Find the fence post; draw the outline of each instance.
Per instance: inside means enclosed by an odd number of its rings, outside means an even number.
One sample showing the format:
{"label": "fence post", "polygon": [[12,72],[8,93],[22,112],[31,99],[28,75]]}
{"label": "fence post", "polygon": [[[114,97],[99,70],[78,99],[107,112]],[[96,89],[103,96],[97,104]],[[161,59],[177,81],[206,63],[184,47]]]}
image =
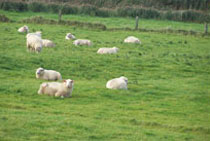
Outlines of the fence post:
{"label": "fence post", "polygon": [[61,22],[62,14],[62,9],[59,9],[58,16],[58,22]]}
{"label": "fence post", "polygon": [[138,29],[139,17],[137,15],[136,17],[136,23],[135,30],[139,30]]}
{"label": "fence post", "polygon": [[208,23],[205,23],[204,29],[204,33],[207,34],[208,34]]}

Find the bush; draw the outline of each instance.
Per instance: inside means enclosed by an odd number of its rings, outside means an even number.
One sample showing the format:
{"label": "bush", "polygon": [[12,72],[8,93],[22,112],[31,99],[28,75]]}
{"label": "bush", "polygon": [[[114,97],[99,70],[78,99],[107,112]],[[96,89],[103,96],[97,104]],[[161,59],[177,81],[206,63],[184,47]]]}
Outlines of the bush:
{"label": "bush", "polygon": [[46,5],[48,6],[46,7],[48,11],[49,12],[54,13],[58,13],[59,9],[59,5],[55,4],[48,4],[50,5]]}
{"label": "bush", "polygon": [[41,3],[33,2],[34,3],[30,3],[28,6],[28,8],[30,11],[37,12],[49,12],[46,5],[45,5]]}
{"label": "bush", "polygon": [[83,14],[92,16],[96,16],[96,14],[97,8],[93,6],[82,6],[79,10],[79,14]]}
{"label": "bush", "polygon": [[4,15],[1,15],[0,13],[0,21],[3,22],[10,22],[10,19]]}
{"label": "bush", "polygon": [[[29,4],[22,2],[0,2],[0,8],[4,10],[15,11],[19,11],[17,12],[24,11],[30,11],[28,10],[35,12],[45,12],[58,13],[59,9],[62,9],[63,14],[83,14],[93,16],[107,17],[111,16],[130,17],[134,17],[139,16],[140,18],[155,19],[163,19],[179,21],[183,21],[204,22],[210,22],[210,16],[209,14],[205,14],[201,12],[194,11],[192,10],[178,11],[172,12],[174,11],[169,11],[165,12],[154,9],[143,8],[125,7],[118,8],[113,10],[102,8],[98,8],[94,6],[90,5],[87,5],[79,7],[67,5],[63,6],[65,7],[61,7],[61,5],[57,4],[49,4],[47,5],[43,3],[34,2]],[[133,3],[138,1],[136,0],[127,0]],[[146,0],[143,2],[148,4],[152,3]],[[112,2],[111,3],[117,4],[116,2],[114,3],[114,0],[109,0]],[[168,1],[164,1],[164,4],[167,4]],[[101,1],[102,4],[106,1]]]}
{"label": "bush", "polygon": [[63,14],[77,14],[79,10],[78,9],[77,7],[66,6],[65,5],[62,9]]}
{"label": "bush", "polygon": [[14,11],[21,12],[29,10],[28,9],[28,5],[26,3],[18,2],[3,2],[0,4],[0,8],[7,11]]}

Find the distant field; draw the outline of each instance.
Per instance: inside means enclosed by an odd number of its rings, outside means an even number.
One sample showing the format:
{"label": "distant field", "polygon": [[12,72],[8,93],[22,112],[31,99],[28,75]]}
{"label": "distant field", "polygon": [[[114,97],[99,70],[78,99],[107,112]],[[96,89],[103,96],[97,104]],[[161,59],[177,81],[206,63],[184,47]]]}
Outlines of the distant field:
{"label": "distant field", "polygon": [[[126,28],[124,27],[134,28],[135,26],[135,19],[131,18],[123,18],[111,17],[107,18],[97,17],[93,17],[85,15],[63,15],[63,19],[68,20],[81,21],[85,22],[100,23],[104,24],[108,27],[106,28]],[[145,19],[140,19],[139,24],[139,28],[152,29],[169,29],[167,28],[178,30],[178,29],[185,30],[191,30],[199,32],[203,32],[204,30],[204,26],[203,24],[193,23],[178,22],[172,21],[151,20]],[[41,13],[25,12],[21,13],[4,11],[0,10],[0,13],[3,14],[7,15],[10,18],[14,20],[19,21],[23,19],[23,18],[27,18],[33,16],[40,16],[40,15],[46,18],[54,19],[58,19],[58,15],[55,14]]]}
{"label": "distant field", "polygon": [[[47,25],[27,24],[31,31],[41,30],[43,33],[43,38],[50,39],[56,43],[56,48],[44,48],[40,54],[27,53],[26,48],[26,43],[25,34],[18,33],[17,29],[25,23],[0,23],[0,140],[18,141],[27,140],[37,141],[68,140],[127,140],[135,140],[152,141],[163,140],[167,141],[174,140],[185,140],[210,141],[210,106],[209,102],[210,96],[210,49],[210,37],[183,35],[125,31],[105,31],[85,29],[67,26],[55,25]],[[41,96],[37,94],[40,84],[45,81],[35,79],[35,70],[39,67],[60,71],[64,79],[69,78],[75,80],[75,85],[72,98],[61,99],[45,96]],[[133,19],[113,18],[105,18],[65,15],[64,19],[103,23],[110,27],[116,27],[133,26]],[[145,28],[165,28],[170,25],[175,29],[184,29],[202,31],[202,24],[185,23],[164,21],[146,20],[141,20],[139,25]],[[122,75],[128,77],[128,90],[109,90],[105,88],[106,82],[111,79]],[[67,32],[71,32],[78,38],[87,38],[94,42],[92,47],[75,47],[72,42],[64,39]],[[3,14],[14,20],[18,21],[26,17],[41,15],[47,18],[57,18],[57,15],[40,13],[20,13],[0,11]],[[96,52],[100,47],[112,47],[116,46],[121,49],[117,55],[97,55]],[[123,39],[129,35],[133,35],[137,37],[142,41],[142,45],[123,44]]]}

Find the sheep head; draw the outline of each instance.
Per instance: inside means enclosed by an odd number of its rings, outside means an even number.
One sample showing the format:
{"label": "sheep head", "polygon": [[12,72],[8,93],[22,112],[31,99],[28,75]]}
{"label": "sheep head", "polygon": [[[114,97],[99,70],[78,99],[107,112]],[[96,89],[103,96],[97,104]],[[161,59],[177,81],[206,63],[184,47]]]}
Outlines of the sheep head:
{"label": "sheep head", "polygon": [[116,47],[113,47],[113,49],[115,49],[117,51],[120,49]]}
{"label": "sheep head", "polygon": [[123,76],[119,77],[122,79],[127,83],[128,82],[128,78],[127,78]]}
{"label": "sheep head", "polygon": [[63,81],[67,88],[72,88],[74,83],[74,80],[68,79],[67,80],[63,80]]}
{"label": "sheep head", "polygon": [[36,71],[37,76],[38,75],[42,75],[44,73],[44,69],[42,68],[38,68]]}

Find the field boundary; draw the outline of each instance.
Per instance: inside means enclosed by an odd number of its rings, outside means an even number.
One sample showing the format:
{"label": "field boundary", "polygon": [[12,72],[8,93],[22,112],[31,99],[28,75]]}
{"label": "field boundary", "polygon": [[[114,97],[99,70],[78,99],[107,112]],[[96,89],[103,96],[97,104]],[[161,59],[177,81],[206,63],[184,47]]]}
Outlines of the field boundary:
{"label": "field boundary", "polygon": [[137,30],[128,27],[122,28],[107,28],[106,25],[99,23],[82,22],[78,21],[62,20],[60,22],[56,20],[52,19],[48,19],[41,16],[35,16],[21,20],[22,21],[15,21],[10,19],[6,16],[1,14],[0,17],[0,22],[11,22],[26,23],[39,24],[62,25],[78,27],[83,28],[87,28],[92,30],[113,31],[129,31],[146,32],[164,33],[177,34],[189,35],[200,36],[209,36],[210,34],[205,34],[201,32],[190,30],[191,31],[179,29],[177,30],[168,28],[164,29],[152,29],[140,28]]}

